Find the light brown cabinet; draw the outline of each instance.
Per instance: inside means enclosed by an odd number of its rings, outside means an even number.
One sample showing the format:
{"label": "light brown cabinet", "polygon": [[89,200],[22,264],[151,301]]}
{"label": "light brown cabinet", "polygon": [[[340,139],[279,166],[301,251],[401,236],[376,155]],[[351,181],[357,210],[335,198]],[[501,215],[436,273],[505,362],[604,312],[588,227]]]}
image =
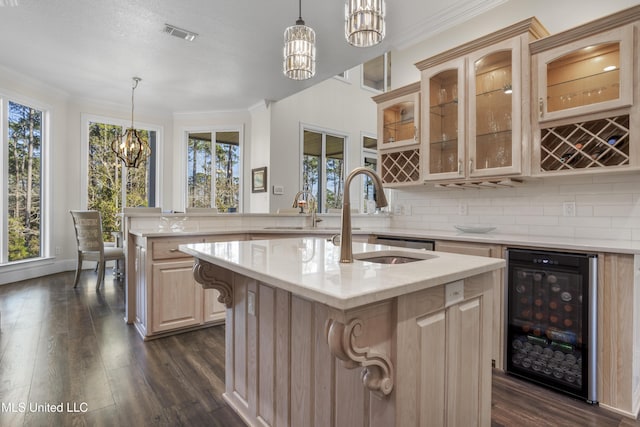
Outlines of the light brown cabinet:
{"label": "light brown cabinet", "polygon": [[532,175],[544,175],[637,169],[640,165],[639,138],[637,130],[640,125],[638,106],[633,104],[639,97],[638,78],[637,36],[640,20],[640,7],[636,7],[531,43],[533,80],[533,102],[538,103],[532,117],[534,141]]}
{"label": "light brown cabinet", "polygon": [[[227,337],[225,392],[227,403],[251,425],[304,426],[310,425],[369,426],[491,426],[491,369],[489,340],[482,339],[491,326],[492,284],[499,270],[468,277],[458,281],[345,310],[341,310],[211,264],[209,275],[233,285]],[[459,298],[449,301],[445,296],[452,285]]]}
{"label": "light brown cabinet", "polygon": [[421,71],[421,91],[424,103],[422,122],[423,158],[424,180],[433,182],[452,181],[462,182],[525,175],[529,172],[525,158],[529,144],[530,127],[529,122],[529,42],[548,33],[534,17],[479,39],[415,64]]}
{"label": "light brown cabinet", "polygon": [[[482,338],[491,327],[493,301],[492,282],[499,278],[499,270],[482,276],[469,278],[434,289],[430,289],[399,297],[397,304],[398,321],[397,332],[398,359],[397,380],[398,385],[396,399],[396,426],[490,426],[491,362],[491,341]],[[448,287],[461,285],[461,299],[451,304],[446,298],[453,293]]]}
{"label": "light brown cabinet", "polygon": [[[505,369],[504,358],[504,352],[505,332],[504,328],[505,322],[505,292],[504,275],[501,275],[494,284],[493,289],[492,330],[492,348],[491,353],[493,367],[503,370]],[[498,258],[504,258],[502,245],[497,245],[449,241],[435,241],[435,251],[454,253],[466,255],[480,256]]]}
{"label": "light brown cabinet", "polygon": [[378,115],[377,119],[378,127],[378,156],[379,172],[385,186],[392,187],[400,187],[406,185],[414,185],[422,182],[421,167],[420,121],[420,82],[416,83],[376,96],[372,99],[377,103]]}
{"label": "light brown cabinet", "polygon": [[193,278],[193,258],[177,249],[182,244],[202,242],[244,240],[246,235],[228,235],[180,237],[135,238],[135,263],[136,309],[134,324],[141,335],[146,339],[191,328],[207,326],[224,322],[226,309],[224,305],[218,301],[218,291],[213,289],[203,289]]}

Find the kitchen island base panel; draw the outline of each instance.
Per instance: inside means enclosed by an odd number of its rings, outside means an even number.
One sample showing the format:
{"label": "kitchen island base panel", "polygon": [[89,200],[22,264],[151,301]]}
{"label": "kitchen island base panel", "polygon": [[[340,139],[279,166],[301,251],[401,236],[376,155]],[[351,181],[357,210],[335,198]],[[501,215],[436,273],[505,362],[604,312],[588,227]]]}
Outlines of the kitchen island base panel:
{"label": "kitchen island base panel", "polygon": [[[214,265],[208,264],[216,280],[230,284],[233,290],[231,303],[226,314],[226,374],[224,399],[250,426],[355,425],[375,427],[381,426],[427,425],[436,418],[439,425],[490,425],[491,368],[491,314],[493,282],[498,279],[498,271],[480,274],[464,280],[464,298],[447,307],[443,285],[348,310],[339,310]],[[341,342],[331,344],[331,325],[343,325]],[[391,381],[391,390],[386,385],[385,378]]]}

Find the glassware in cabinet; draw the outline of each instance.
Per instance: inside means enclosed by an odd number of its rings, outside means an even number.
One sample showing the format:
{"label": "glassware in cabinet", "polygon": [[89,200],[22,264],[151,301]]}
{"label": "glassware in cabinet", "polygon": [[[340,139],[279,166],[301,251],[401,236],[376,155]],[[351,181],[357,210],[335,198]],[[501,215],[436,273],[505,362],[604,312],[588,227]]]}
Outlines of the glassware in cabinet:
{"label": "glassware in cabinet", "polygon": [[374,101],[378,104],[379,149],[387,149],[405,145],[419,144],[418,128],[420,109],[420,102],[419,83],[415,83],[374,97]]}
{"label": "glassware in cabinet", "polygon": [[633,27],[628,25],[545,50],[540,50],[553,41],[542,40],[539,44],[533,43],[531,48],[537,52],[533,55],[537,76],[537,95],[540,122],[581,115],[630,106],[633,100]]}
{"label": "glassware in cabinet", "polygon": [[522,76],[521,53],[518,39],[511,39],[477,52],[470,56],[469,62],[472,74],[469,91],[471,95],[469,101],[470,118],[469,123],[469,146],[468,175],[474,177],[521,174],[522,116],[527,113],[523,111],[522,94],[522,81],[528,77]]}
{"label": "glassware in cabinet", "polygon": [[465,154],[464,125],[464,103],[466,86],[464,82],[464,59],[458,59],[423,71],[422,79],[423,83],[422,88],[424,99],[428,101],[428,108],[423,109],[425,115],[422,122],[426,124],[426,138],[425,179],[430,180],[438,180],[464,177],[463,163]]}

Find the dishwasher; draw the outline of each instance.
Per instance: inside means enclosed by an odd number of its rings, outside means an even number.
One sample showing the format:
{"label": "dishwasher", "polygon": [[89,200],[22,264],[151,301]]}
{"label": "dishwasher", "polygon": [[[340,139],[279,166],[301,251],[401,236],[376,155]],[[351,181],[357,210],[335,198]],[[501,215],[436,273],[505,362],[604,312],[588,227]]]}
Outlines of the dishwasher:
{"label": "dishwasher", "polygon": [[394,236],[373,236],[370,242],[376,244],[400,247],[415,249],[423,249],[431,251],[435,250],[434,249],[434,241],[425,239],[415,238],[409,238]]}

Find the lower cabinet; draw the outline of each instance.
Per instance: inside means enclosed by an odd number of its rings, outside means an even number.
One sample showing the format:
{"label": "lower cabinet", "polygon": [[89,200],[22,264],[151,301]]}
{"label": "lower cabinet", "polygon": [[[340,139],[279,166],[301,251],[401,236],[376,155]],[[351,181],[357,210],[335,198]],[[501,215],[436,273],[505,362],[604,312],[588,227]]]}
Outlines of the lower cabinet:
{"label": "lower cabinet", "polygon": [[245,240],[245,234],[181,237],[173,238],[159,237],[137,238],[135,248],[136,310],[134,324],[141,335],[146,339],[162,336],[180,331],[223,323],[225,319],[226,307],[218,301],[219,291],[212,289],[203,289],[201,285],[195,281],[193,274],[194,258],[178,250],[180,244],[219,241]]}
{"label": "lower cabinet", "polygon": [[[498,281],[494,285],[493,314],[492,327],[493,331],[492,346],[492,363],[494,367],[503,370],[505,369],[504,362],[504,349],[505,333],[504,328],[505,320],[505,303],[504,274],[501,274]],[[447,241],[435,241],[435,251],[470,255],[499,258],[503,258],[503,253],[502,246],[498,245]]]}
{"label": "lower cabinet", "polygon": [[472,277],[437,288],[433,288],[399,297],[397,306],[398,328],[396,332],[398,345],[397,367],[396,426],[490,426],[491,374],[491,341],[486,339],[486,332],[491,328],[493,300],[492,283],[498,279],[500,270]]}

